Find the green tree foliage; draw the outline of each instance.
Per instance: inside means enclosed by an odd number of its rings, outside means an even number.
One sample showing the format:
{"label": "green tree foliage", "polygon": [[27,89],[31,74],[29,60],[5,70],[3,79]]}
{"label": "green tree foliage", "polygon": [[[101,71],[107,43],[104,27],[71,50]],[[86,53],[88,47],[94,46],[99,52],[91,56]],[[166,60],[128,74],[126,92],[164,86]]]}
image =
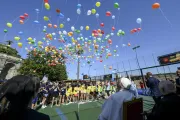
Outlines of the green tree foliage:
{"label": "green tree foliage", "polygon": [[49,80],[54,81],[67,80],[68,76],[67,75],[65,63],[65,57],[61,54],[57,53],[52,55],[52,53],[50,52],[46,52],[42,50],[43,51],[37,50],[39,51],[30,51],[28,54],[28,58],[23,61],[22,65],[19,70],[20,73],[25,75],[32,74],[37,76],[41,78],[43,78],[44,75],[48,75]]}
{"label": "green tree foliage", "polygon": [[8,41],[8,45],[0,44],[0,53],[6,54],[11,56],[21,58],[21,56],[19,55],[17,50],[10,47],[10,45],[13,43],[10,41]]}

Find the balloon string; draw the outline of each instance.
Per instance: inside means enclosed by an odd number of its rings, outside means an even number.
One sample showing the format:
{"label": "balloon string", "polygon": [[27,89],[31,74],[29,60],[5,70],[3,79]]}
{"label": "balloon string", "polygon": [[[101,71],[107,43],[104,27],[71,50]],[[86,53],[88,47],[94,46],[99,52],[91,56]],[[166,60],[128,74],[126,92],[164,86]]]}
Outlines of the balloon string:
{"label": "balloon string", "polygon": [[15,18],[11,24],[12,24],[20,17],[16,17],[18,18]]}
{"label": "balloon string", "polygon": [[4,41],[6,39],[7,33],[4,35]]}
{"label": "balloon string", "polygon": [[41,11],[43,11],[43,6],[44,0],[42,0],[42,4]]}
{"label": "balloon string", "polygon": [[76,26],[74,25],[78,22],[79,18],[79,14],[78,16],[73,26]]}
{"label": "balloon string", "polygon": [[38,14],[40,13],[37,13],[37,21],[38,19]]}
{"label": "balloon string", "polygon": [[118,26],[120,15],[120,11],[119,9],[118,19],[116,25],[117,23],[117,27]]}
{"label": "balloon string", "polygon": [[24,24],[29,20],[29,16],[28,18],[24,23]]}
{"label": "balloon string", "polygon": [[170,21],[165,15],[161,8],[159,8],[159,9],[166,20],[167,20],[171,27],[172,27],[172,25]]}

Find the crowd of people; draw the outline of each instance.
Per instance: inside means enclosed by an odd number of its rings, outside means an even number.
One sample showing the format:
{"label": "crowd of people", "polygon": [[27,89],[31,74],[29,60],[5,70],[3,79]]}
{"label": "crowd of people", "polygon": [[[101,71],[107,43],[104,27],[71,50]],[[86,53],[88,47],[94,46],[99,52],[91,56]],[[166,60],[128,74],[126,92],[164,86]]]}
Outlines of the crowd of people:
{"label": "crowd of people", "polygon": [[100,99],[107,97],[116,92],[116,85],[113,84],[107,81],[108,82],[80,82],[74,83],[56,82],[43,82],[42,81],[41,86],[37,95],[33,100],[32,103],[32,109],[34,109],[36,104],[38,103],[42,105],[42,108],[44,108],[48,105],[46,104],[51,104],[51,107],[55,105],[58,106],[62,105],[67,105],[71,103],[78,102],[87,102]]}
{"label": "crowd of people", "polygon": [[[34,109],[38,103],[43,108],[50,104],[51,106],[56,105],[56,106],[65,105],[75,102],[87,102],[100,99],[106,99],[102,107],[102,111],[98,119],[101,120],[123,120],[123,105],[124,101],[128,101],[138,97],[138,92],[134,83],[134,82],[127,78],[121,78],[117,81],[116,85],[108,81],[104,82],[78,82],[74,83],[56,82],[42,82],[38,77],[32,76],[19,75],[12,78],[1,85],[0,86],[0,120],[12,120],[16,119],[21,120],[50,120],[49,116],[42,113],[39,113]],[[180,106],[179,88],[180,84],[180,70],[178,70],[177,73],[178,78],[176,80],[176,84],[169,80],[161,81],[153,77],[152,73],[148,72],[146,76],[146,86],[150,89],[152,98],[154,99],[155,103],[154,107],[150,113],[145,112],[143,114],[147,116],[147,120],[175,120],[179,118],[178,114]]]}

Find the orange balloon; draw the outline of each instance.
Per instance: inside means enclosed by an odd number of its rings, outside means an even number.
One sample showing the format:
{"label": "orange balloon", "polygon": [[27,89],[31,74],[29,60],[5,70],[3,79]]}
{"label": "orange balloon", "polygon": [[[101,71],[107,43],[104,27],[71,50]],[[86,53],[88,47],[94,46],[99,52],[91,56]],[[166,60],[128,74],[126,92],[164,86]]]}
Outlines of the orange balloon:
{"label": "orange balloon", "polygon": [[160,8],[160,4],[159,3],[155,3],[152,5],[152,9],[156,9]]}
{"label": "orange balloon", "polygon": [[101,31],[102,30],[98,29],[98,33],[101,33]]}
{"label": "orange balloon", "polygon": [[57,25],[54,25],[54,28],[57,28]]}
{"label": "orange balloon", "polygon": [[129,44],[128,42],[128,46],[131,46],[130,42]]}
{"label": "orange balloon", "polygon": [[20,24],[24,24],[24,21],[23,20],[19,20]]}
{"label": "orange balloon", "polygon": [[52,24],[47,24],[49,25],[47,26],[51,28],[52,26]]}
{"label": "orange balloon", "polygon": [[57,11],[55,12],[60,13],[60,10],[58,9],[55,10]]}

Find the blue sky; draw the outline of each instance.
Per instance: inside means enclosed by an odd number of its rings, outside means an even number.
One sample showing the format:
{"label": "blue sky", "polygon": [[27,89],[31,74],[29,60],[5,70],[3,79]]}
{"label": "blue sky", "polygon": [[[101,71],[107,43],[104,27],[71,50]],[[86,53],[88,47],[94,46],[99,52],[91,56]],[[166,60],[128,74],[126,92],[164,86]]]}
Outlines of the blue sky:
{"label": "blue sky", "polygon": [[[71,26],[76,26],[74,27],[80,29],[80,26],[90,26],[90,31],[82,31],[83,37],[87,37],[91,35],[91,31],[95,29],[101,28],[95,16],[96,15],[87,16],[87,11],[95,8],[99,15],[99,22],[103,22],[105,26],[103,29],[106,33],[110,33],[111,28],[114,24],[114,20],[109,17],[105,16],[106,11],[111,11],[112,15],[115,15],[115,35],[111,38],[113,42],[110,48],[111,52],[116,49],[120,57],[109,57],[107,60],[103,55],[103,63],[100,62],[95,59],[91,60],[92,65],[90,71],[90,75],[98,75],[104,73],[104,65],[113,66],[113,69],[119,69],[119,71],[128,70],[130,69],[128,59],[131,64],[131,69],[137,68],[134,51],[132,49],[133,46],[139,45],[141,46],[138,50],[138,54],[141,67],[151,66],[156,64],[153,61],[152,52],[157,60],[158,55],[168,54],[166,53],[174,52],[179,50],[179,43],[180,37],[179,33],[180,23],[180,6],[179,8],[180,2],[179,0],[164,1],[156,0],[98,0],[101,2],[101,6],[99,8],[95,7],[96,0],[48,0],[52,10],[47,11],[42,5],[42,0],[1,0],[0,15],[0,31],[1,42],[8,40],[14,40],[14,36],[18,36],[19,31],[22,31],[21,40],[20,40],[23,44],[23,48],[18,48],[15,40],[12,47],[17,48],[21,55],[25,58],[26,54],[25,47],[29,47],[26,39],[29,37],[36,38],[37,41],[42,41],[43,35],[42,30],[45,25],[49,24],[43,20],[43,16],[48,16],[53,24],[57,24],[58,17],[57,16],[56,9],[60,9],[63,14],[64,14],[65,18],[59,20],[59,23],[64,23],[65,27],[59,30],[64,31],[62,30],[70,31]],[[76,71],[77,63],[74,59],[74,64],[68,64],[67,69],[69,73],[69,78],[76,78]],[[135,22],[137,18],[142,18],[142,31],[137,34],[130,34],[130,30],[134,28],[138,28],[141,26]],[[23,25],[19,24],[19,16],[25,13],[29,13],[29,20]],[[85,60],[82,60],[81,65],[85,63],[85,66],[81,67],[81,73],[88,74],[89,66]],[[161,6],[162,13],[159,9],[155,10],[152,9],[152,4],[155,2],[159,2]],[[82,13],[77,21],[78,16],[76,12],[78,3],[82,5]],[[126,34],[123,38],[116,35],[116,34],[119,29],[122,29]],[[17,18],[17,20],[13,23],[13,27],[9,29],[5,26],[7,22],[11,22]],[[60,42],[53,40],[51,44],[58,47],[63,46]],[[113,7],[115,2],[118,2],[120,6],[120,11],[119,11]],[[126,44],[131,43],[131,47],[122,47],[122,44]],[[32,22],[37,19],[40,23],[40,26]],[[40,13],[38,15],[38,19],[35,9],[39,9]],[[3,31],[6,28],[8,31],[6,37]],[[172,27],[171,27],[165,17],[172,23]],[[66,22],[67,17],[71,19],[70,22]],[[53,30],[48,30],[48,32],[58,32]],[[107,68],[106,73],[112,73]],[[89,54],[84,54],[85,56]],[[118,48],[115,46],[118,45]],[[144,58],[140,56],[144,56]]]}

